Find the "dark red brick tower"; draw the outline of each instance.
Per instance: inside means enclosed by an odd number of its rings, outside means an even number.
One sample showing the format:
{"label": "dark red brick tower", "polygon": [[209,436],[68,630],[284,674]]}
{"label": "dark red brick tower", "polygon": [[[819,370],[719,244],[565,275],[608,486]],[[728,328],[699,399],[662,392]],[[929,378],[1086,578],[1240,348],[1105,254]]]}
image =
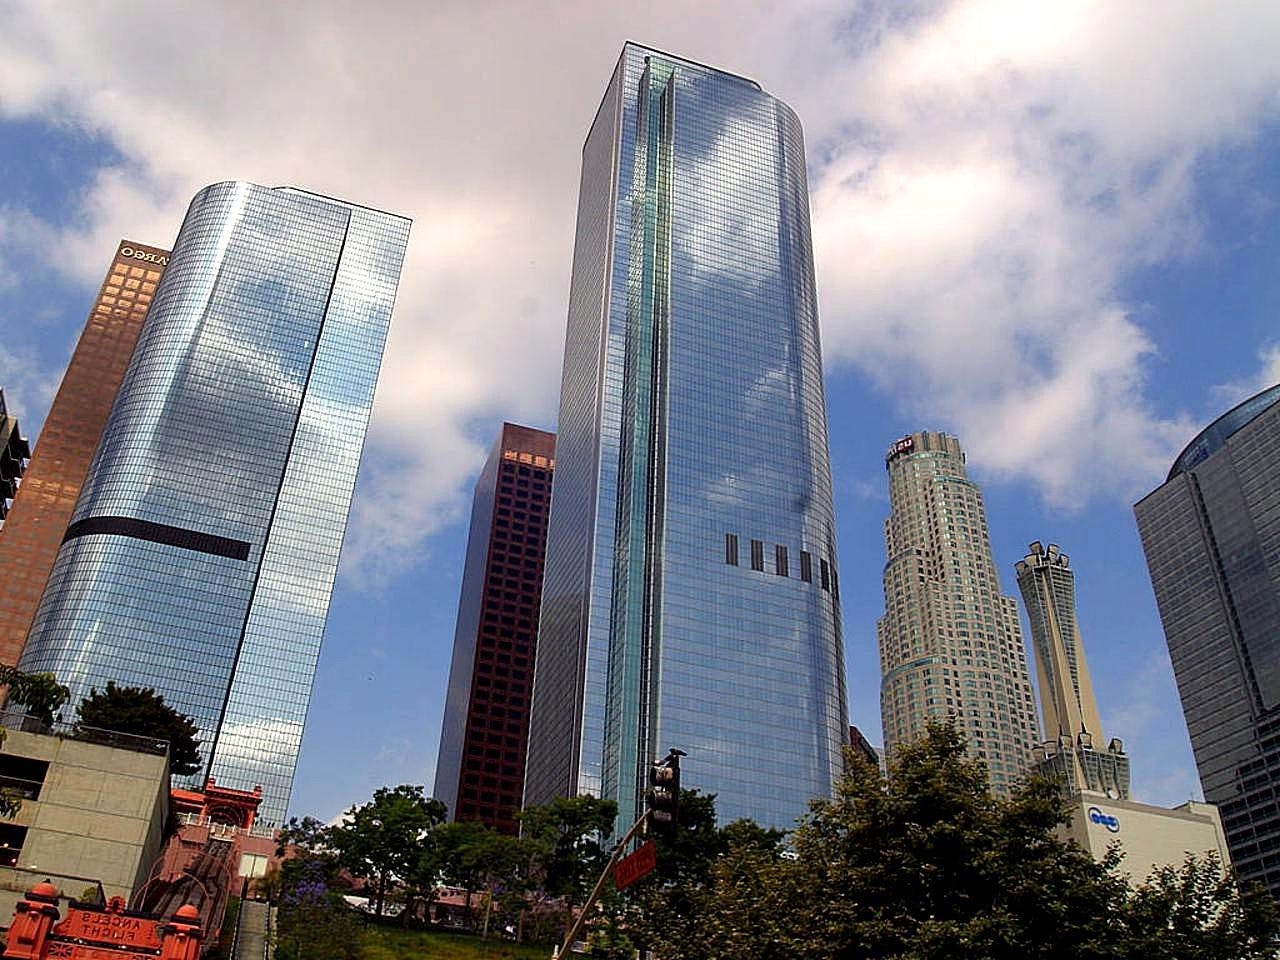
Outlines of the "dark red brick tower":
{"label": "dark red brick tower", "polygon": [[506,833],[516,833],[515,813],[521,808],[531,692],[556,437],[548,432],[506,423],[476,484],[435,784],[435,797],[448,804],[451,820],[478,820]]}

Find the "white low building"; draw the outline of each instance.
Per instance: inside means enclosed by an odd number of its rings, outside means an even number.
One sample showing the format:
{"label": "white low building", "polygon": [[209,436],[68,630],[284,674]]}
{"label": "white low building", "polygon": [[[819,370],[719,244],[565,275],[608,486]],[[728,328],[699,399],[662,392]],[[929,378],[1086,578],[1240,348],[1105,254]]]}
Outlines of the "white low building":
{"label": "white low building", "polygon": [[1075,795],[1071,802],[1070,820],[1064,829],[1069,837],[1100,860],[1112,844],[1119,844],[1124,856],[1119,869],[1135,884],[1146,880],[1155,869],[1164,866],[1180,867],[1189,853],[1201,857],[1214,852],[1222,864],[1229,865],[1230,861],[1219,813],[1214,805],[1191,801],[1170,809],[1128,800],[1113,799],[1101,793],[1084,791]]}

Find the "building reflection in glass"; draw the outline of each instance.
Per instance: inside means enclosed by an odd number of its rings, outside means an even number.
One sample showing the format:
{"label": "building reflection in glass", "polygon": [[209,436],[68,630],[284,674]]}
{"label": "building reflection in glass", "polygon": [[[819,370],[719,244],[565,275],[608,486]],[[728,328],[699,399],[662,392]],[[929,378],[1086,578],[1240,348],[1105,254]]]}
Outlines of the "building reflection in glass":
{"label": "building reflection in glass", "polygon": [[20,667],[54,672],[78,699],[109,681],[152,687],[199,724],[207,769],[190,780],[200,784],[207,773],[229,788],[263,787],[262,817],[278,823],[285,811],[376,379],[409,230],[407,219],[296,190],[230,182],[207,187],[194,198],[154,298],[37,611]]}
{"label": "building reflection in glass", "polygon": [[641,808],[647,766],[673,746],[687,751],[686,785],[716,795],[721,820],[747,816],[769,825],[790,827],[813,795],[827,794],[840,768],[847,727],[833,512],[802,132],[795,114],[752,81],[628,43],[585,143],[557,439],[557,469],[550,520],[526,775],[525,804],[586,792],[618,800],[620,831]]}

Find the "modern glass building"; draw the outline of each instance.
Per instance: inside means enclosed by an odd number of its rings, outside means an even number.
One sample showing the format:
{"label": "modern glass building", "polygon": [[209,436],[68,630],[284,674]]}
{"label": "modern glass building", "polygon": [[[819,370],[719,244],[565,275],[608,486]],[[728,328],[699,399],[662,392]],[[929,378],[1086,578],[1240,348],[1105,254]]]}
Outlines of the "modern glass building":
{"label": "modern glass building", "polygon": [[1242,878],[1261,882],[1280,898],[1280,481],[1280,386],[1274,386],[1237,406],[1203,430],[1176,459],[1165,483],[1137,503],[1135,512],[1205,798],[1219,807],[1233,863]]}
{"label": "modern glass building", "polygon": [[968,738],[970,754],[985,762],[993,790],[1006,793],[1027,773],[1037,739],[1031,687],[1016,600],[1003,594],[992,554],[982,491],[968,476],[964,451],[955,436],[921,430],[892,443],[886,454],[891,510],[884,526],[886,558],[883,576],[885,611],[876,626],[882,674],[881,705],[886,750],[891,760],[895,749],[922,736],[930,721],[953,717]]}
{"label": "modern glass building", "polygon": [[522,804],[530,702],[555,451],[555,434],[506,422],[476,482],[436,771],[434,797],[447,805],[452,821],[478,820],[502,832],[515,834],[519,828],[515,816]]}
{"label": "modern glass building", "polygon": [[640,812],[648,765],[673,747],[685,750],[684,785],[716,796],[721,821],[747,816],[769,826],[790,827],[811,796],[829,793],[848,736],[833,511],[802,131],[795,113],[750,80],[629,43],[624,48],[584,146],[552,500],[526,774],[526,804],[587,792],[619,801],[619,832]]}
{"label": "modern glass building", "polygon": [[26,671],[51,671],[72,688],[72,703],[108,681],[153,687],[200,726],[207,771],[226,787],[264,787],[263,820],[279,822],[285,812],[363,439],[409,229],[403,218],[293,189],[229,182],[208,187],[195,196],[160,281],[44,591],[19,666]]}

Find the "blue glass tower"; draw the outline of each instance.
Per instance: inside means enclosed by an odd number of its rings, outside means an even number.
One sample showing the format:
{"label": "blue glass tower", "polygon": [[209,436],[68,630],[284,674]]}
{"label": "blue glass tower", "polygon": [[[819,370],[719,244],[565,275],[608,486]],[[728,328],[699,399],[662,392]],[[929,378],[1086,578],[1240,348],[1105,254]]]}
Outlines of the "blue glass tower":
{"label": "blue glass tower", "polygon": [[618,800],[620,831],[640,810],[648,764],[674,746],[687,751],[685,785],[717,795],[721,821],[746,816],[788,828],[811,796],[828,793],[841,764],[847,728],[832,499],[802,132],[795,114],[754,82],[656,51],[626,44],[584,146],[552,500],[532,706],[525,803],[541,805],[557,795],[596,794]]}
{"label": "blue glass tower", "polygon": [[278,823],[285,812],[376,379],[410,225],[406,219],[297,190],[228,182],[209,186],[194,197],[149,311],[39,606],[20,663],[23,670],[51,671],[72,689],[71,705],[106,681],[152,687],[199,724],[206,772],[227,787],[264,789],[261,817]]}

